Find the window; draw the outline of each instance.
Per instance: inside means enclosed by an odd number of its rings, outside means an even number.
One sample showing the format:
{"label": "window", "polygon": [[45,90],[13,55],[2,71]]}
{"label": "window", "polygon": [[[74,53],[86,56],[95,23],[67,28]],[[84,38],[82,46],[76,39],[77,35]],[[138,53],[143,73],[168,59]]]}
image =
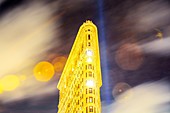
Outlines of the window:
{"label": "window", "polygon": [[81,52],[82,52],[84,47],[82,46],[84,46],[83,43],[80,51]]}
{"label": "window", "polygon": [[68,107],[70,107],[70,103],[68,103]]}
{"label": "window", "polygon": [[89,36],[91,35],[88,35],[88,39],[89,41],[91,37]]}
{"label": "window", "polygon": [[92,43],[88,42],[88,46],[91,46],[91,44]]}
{"label": "window", "polygon": [[78,106],[79,104],[79,99],[78,101]]}
{"label": "window", "polygon": [[89,112],[93,112],[93,106],[89,106]]}
{"label": "window", "polygon": [[88,69],[92,69],[92,64],[88,64]]}
{"label": "window", "polygon": [[96,113],[96,108],[94,108],[94,113]]}
{"label": "window", "polygon": [[90,72],[88,73],[89,77],[92,77],[92,72]]}
{"label": "window", "polygon": [[89,88],[89,93],[92,93],[92,88]]}
{"label": "window", "polygon": [[86,107],[86,113],[88,113],[88,107]]}
{"label": "window", "polygon": [[89,102],[92,103],[93,103],[93,97],[89,97]]}

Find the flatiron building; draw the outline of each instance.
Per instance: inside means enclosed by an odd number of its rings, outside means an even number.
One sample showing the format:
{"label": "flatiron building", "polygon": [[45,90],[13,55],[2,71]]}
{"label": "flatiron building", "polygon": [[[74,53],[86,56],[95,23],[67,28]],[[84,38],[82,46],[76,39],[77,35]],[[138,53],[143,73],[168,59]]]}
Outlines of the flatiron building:
{"label": "flatiron building", "polygon": [[100,87],[102,86],[101,70],[100,63],[99,45],[98,42],[98,34],[97,27],[90,21],[86,21],[80,28],[77,35],[73,45],[67,61],[61,76],[57,87],[59,90],[59,98],[58,113],[101,113]]}

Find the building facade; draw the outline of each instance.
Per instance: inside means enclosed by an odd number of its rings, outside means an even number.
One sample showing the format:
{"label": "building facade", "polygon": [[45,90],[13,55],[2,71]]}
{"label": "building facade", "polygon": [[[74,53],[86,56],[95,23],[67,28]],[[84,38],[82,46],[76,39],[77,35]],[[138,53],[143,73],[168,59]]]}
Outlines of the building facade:
{"label": "building facade", "polygon": [[67,61],[57,87],[59,89],[60,93],[59,103],[58,108],[58,113],[101,113],[100,89],[102,85],[101,71],[100,62],[99,46],[98,41],[98,34],[97,27],[90,21],[86,21],[80,28],[77,35],[74,43]]}

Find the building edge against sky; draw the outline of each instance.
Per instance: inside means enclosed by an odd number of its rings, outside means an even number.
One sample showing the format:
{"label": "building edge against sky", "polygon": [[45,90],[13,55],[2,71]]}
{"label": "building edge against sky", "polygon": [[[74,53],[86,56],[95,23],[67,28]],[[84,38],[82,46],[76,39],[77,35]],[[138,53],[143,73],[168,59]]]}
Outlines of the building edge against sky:
{"label": "building edge against sky", "polygon": [[69,56],[61,76],[57,87],[60,91],[60,95],[58,108],[58,113],[101,113],[100,87],[102,86],[101,68],[100,65],[100,57],[98,39],[98,33],[97,28],[92,22],[88,20],[81,26],[79,30],[73,45]]}

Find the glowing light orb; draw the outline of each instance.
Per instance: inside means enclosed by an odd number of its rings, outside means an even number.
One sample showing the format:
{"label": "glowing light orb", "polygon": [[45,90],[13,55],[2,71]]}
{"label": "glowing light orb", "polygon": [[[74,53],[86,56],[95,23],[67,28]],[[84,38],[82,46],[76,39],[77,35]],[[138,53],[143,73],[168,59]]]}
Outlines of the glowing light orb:
{"label": "glowing light orb", "polygon": [[0,85],[0,94],[4,93],[3,92],[3,90],[1,84]]}
{"label": "glowing light orb", "polygon": [[68,59],[64,56],[59,56],[55,58],[52,62],[53,65],[56,72],[58,73],[62,71],[64,67],[67,60]]}
{"label": "glowing light orb", "polygon": [[89,87],[94,87],[95,86],[95,82],[92,80],[87,80],[86,85]]}
{"label": "glowing light orb", "polygon": [[0,81],[0,85],[2,89],[3,92],[3,90],[6,91],[12,91],[16,89],[20,84],[20,81],[18,77],[14,75],[11,75],[3,77]]}
{"label": "glowing light orb", "polygon": [[88,57],[90,58],[87,58],[87,62],[90,63],[92,62],[92,58]]}
{"label": "glowing light orb", "polygon": [[134,43],[132,44],[128,43],[130,44],[125,44],[123,45],[117,50],[115,58],[116,62],[118,65],[120,67],[125,70],[135,70],[139,68],[143,62],[144,59],[143,54],[139,46],[136,44]]}
{"label": "glowing light orb", "polygon": [[128,100],[131,96],[132,95],[131,90],[130,92],[131,86],[130,85],[124,82],[119,82],[121,83],[117,83],[114,88],[112,92],[114,98],[119,101],[122,102]]}
{"label": "glowing light orb", "polygon": [[55,72],[54,69],[53,65],[51,63],[44,61],[39,63],[35,66],[34,70],[34,74],[35,78],[39,81],[46,82],[50,80],[54,75]]}
{"label": "glowing light orb", "polygon": [[93,54],[94,53],[90,50],[87,50],[86,53],[87,56],[92,56]]}

